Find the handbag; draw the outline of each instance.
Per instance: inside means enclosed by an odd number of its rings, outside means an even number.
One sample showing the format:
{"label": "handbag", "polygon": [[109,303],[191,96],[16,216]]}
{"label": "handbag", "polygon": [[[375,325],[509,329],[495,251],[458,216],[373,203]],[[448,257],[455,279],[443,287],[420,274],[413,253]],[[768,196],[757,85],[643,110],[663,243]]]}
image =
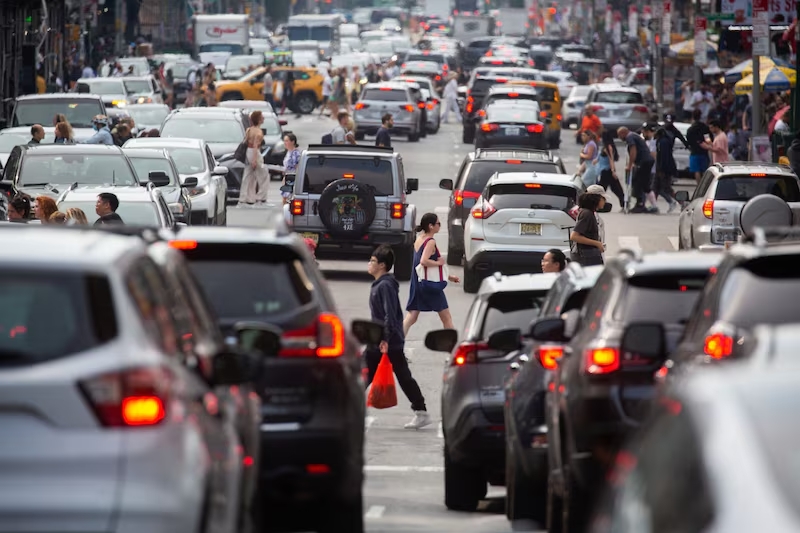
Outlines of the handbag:
{"label": "handbag", "polygon": [[237,147],[233,155],[234,159],[240,162],[245,164],[247,163],[246,158],[247,151],[248,147],[247,143],[243,140]]}
{"label": "handbag", "polygon": [[[425,267],[420,263],[415,268],[418,280],[421,286],[428,288],[433,288],[443,290],[447,285],[449,277],[449,273],[447,265],[443,265],[436,267]],[[427,239],[422,246],[424,248],[431,239]],[[435,253],[438,254],[438,246]]]}
{"label": "handbag", "polygon": [[384,409],[393,407],[397,405],[397,400],[396,387],[393,372],[393,368],[387,354],[382,355],[371,385],[367,400],[367,406],[379,409]]}

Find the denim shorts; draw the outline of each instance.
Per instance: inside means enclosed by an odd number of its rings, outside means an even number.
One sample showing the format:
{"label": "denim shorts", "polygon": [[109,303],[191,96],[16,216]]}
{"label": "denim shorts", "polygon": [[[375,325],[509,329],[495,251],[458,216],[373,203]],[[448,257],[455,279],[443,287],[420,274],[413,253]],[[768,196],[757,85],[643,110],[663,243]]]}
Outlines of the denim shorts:
{"label": "denim shorts", "polygon": [[709,168],[709,159],[707,155],[690,155],[689,160],[689,168],[690,172],[697,172],[702,173]]}

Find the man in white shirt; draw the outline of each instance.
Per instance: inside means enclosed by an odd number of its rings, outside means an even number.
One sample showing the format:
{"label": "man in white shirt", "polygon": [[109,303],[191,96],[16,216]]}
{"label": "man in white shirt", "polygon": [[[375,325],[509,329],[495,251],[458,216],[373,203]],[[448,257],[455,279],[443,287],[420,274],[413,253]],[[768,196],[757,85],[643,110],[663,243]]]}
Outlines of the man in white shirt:
{"label": "man in white shirt", "polygon": [[[323,70],[322,73],[323,77],[322,90],[322,102],[320,107],[319,116],[322,116],[326,108],[330,108],[330,98],[332,94],[332,79],[329,74],[327,70]],[[333,113],[333,110],[330,111]]]}
{"label": "man in white shirt", "polygon": [[683,120],[686,122],[692,122],[692,115],[695,108],[692,103],[692,96],[694,92],[694,83],[692,79],[682,83],[680,88],[681,92],[681,99],[683,114]]}
{"label": "man in white shirt", "polygon": [[714,98],[707,85],[703,84],[701,88],[692,95],[690,103],[694,109],[699,109],[703,115],[701,119],[704,123],[708,120],[708,116],[714,104]]}
{"label": "man in white shirt", "polygon": [[444,99],[444,111],[442,119],[443,123],[448,123],[450,112],[453,111],[458,118],[456,122],[461,122],[462,120],[461,114],[458,105],[457,96],[458,98],[458,85],[456,79],[457,75],[454,73],[449,75],[449,79],[444,89],[443,95]]}
{"label": "man in white shirt", "polygon": [[271,66],[268,66],[265,73],[263,80],[264,84],[262,90],[263,97],[265,101],[269,103],[272,108],[274,109],[273,87],[274,83],[273,77],[271,73]]}
{"label": "man in white shirt", "polygon": [[617,80],[621,80],[627,71],[627,69],[621,62],[617,62],[612,68],[612,76]]}

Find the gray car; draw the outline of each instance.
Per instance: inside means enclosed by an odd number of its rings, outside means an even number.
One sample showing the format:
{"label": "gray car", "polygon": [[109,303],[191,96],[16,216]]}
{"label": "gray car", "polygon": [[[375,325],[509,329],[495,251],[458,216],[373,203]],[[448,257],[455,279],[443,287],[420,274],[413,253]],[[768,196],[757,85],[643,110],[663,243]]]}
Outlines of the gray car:
{"label": "gray car", "polygon": [[129,95],[130,104],[163,104],[165,99],[165,93],[159,81],[151,74],[144,76],[127,76],[122,78],[124,86]]}
{"label": "gray car", "polygon": [[174,230],[179,224],[175,219],[160,190],[154,183],[148,182],[144,187],[138,186],[123,186],[91,185],[81,186],[73,185],[61,194],[57,200],[58,210],[64,213],[71,208],[81,209],[85,214],[90,225],[95,223],[99,217],[95,210],[98,195],[102,193],[113,193],[120,203],[115,211],[126,225],[161,229]]}
{"label": "gray car", "polygon": [[713,165],[706,171],[690,200],[687,191],[680,191],[675,195],[678,201],[689,202],[680,213],[678,235],[680,249],[701,248],[721,248],[728,242],[735,242],[742,233],[741,216],[746,203],[758,195],[776,195],[775,205],[770,204],[767,209],[772,212],[781,207],[781,202],[787,203],[792,211],[800,212],[800,189],[797,176],[787,167],[770,163],[731,161]]}
{"label": "gray car", "polygon": [[149,131],[154,129],[160,131],[164,119],[169,115],[170,111],[169,107],[165,104],[149,103],[137,104],[128,106],[126,110],[134,120],[136,128],[139,132]]}
{"label": "gray car", "polygon": [[94,133],[92,121],[96,115],[106,115],[106,108],[100,96],[91,94],[65,93],[49,93],[45,94],[25,95],[17,98],[14,107],[10,122],[0,121],[0,127],[30,127],[36,124],[43,125],[47,139],[54,139],[54,120],[57,114],[63,114],[72,127],[75,142],[79,142],[90,138]]}
{"label": "gray car", "polygon": [[422,95],[427,103],[427,128],[429,133],[437,133],[441,124],[441,98],[436,88],[429,77],[416,75],[404,75],[393,78],[392,81],[397,82],[404,82],[419,85]]}
{"label": "gray car", "polygon": [[234,152],[243,139],[248,125],[245,121],[244,113],[237,109],[185,108],[172,111],[164,121],[161,130],[161,138],[175,137],[184,138],[201,139],[206,142],[214,156],[217,160],[224,155]]}
{"label": "gray car", "polygon": [[586,98],[586,104],[592,107],[605,129],[615,130],[620,127],[626,127],[631,130],[636,131],[641,128],[643,123],[650,119],[651,112],[645,102],[642,94],[636,89],[612,83],[593,84]]}
{"label": "gray car", "polygon": [[140,182],[145,186],[149,181],[150,172],[164,172],[169,181],[167,185],[158,188],[177,222],[189,223],[191,219],[191,201],[188,190],[197,187],[197,178],[191,177],[181,180],[180,176],[174,161],[166,149],[126,148],[124,151],[130,160]]}
{"label": "gray car", "polygon": [[354,120],[356,124],[356,139],[363,139],[366,134],[374,135],[381,126],[383,116],[388,113],[392,114],[394,119],[394,126],[390,132],[394,135],[407,135],[410,142],[417,142],[426,127],[422,117],[422,113],[418,105],[421,99],[419,85],[408,83],[384,82],[365,85],[360,97],[354,108]]}
{"label": "gray car", "polygon": [[126,88],[122,77],[113,77],[109,78],[80,78],[77,82],[76,88],[78,93],[87,93],[100,96],[105,106],[110,108],[112,107],[121,108],[133,103],[132,97],[133,93]]}
{"label": "gray car", "polygon": [[177,138],[147,138],[131,139],[125,143],[124,148],[163,148],[167,150],[174,161],[183,182],[192,177],[198,180],[197,186],[187,189],[191,200],[191,225],[226,225],[227,219],[226,193],[227,187],[226,177],[228,169],[218,165],[206,142],[199,139]]}

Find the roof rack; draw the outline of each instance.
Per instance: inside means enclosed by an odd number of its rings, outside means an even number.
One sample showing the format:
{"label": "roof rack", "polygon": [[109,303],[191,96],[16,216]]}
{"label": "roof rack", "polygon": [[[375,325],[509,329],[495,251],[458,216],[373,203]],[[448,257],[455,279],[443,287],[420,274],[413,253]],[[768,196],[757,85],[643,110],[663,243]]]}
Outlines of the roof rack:
{"label": "roof rack", "polygon": [[[773,227],[754,227],[752,236],[744,235],[740,238],[740,243],[750,243],[759,248],[763,248],[771,244],[782,244],[793,243],[800,244],[800,226],[777,226]],[[771,239],[777,237],[778,239]]]}
{"label": "roof rack", "polygon": [[307,146],[306,150],[308,151],[312,150],[327,151],[341,151],[345,152],[360,151],[369,151],[381,153],[393,153],[394,149],[390,147],[382,147],[366,145],[358,145],[336,144],[329,145],[325,144],[312,144]]}

